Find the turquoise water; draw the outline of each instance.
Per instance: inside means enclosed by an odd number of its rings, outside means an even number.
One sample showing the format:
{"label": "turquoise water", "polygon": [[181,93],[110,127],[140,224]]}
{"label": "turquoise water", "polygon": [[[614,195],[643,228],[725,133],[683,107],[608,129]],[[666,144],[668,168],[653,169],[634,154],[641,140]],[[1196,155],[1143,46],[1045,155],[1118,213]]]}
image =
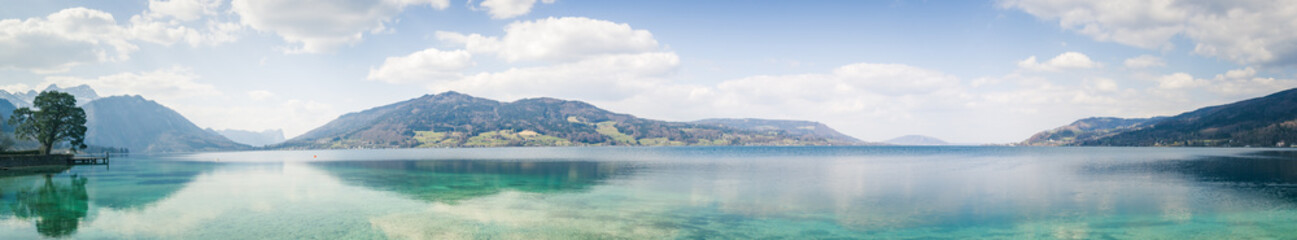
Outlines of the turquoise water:
{"label": "turquoise water", "polygon": [[1278,149],[926,147],[746,147],[610,148],[523,148],[240,152],[118,157],[109,165],[0,171],[0,239],[67,238],[94,239],[757,239],[1297,239],[1297,152]]}

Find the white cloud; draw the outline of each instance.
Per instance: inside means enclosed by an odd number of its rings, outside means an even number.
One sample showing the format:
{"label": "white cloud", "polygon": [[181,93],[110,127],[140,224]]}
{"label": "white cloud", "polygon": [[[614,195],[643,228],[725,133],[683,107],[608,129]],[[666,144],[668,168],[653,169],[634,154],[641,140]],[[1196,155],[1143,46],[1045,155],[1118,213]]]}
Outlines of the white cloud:
{"label": "white cloud", "polygon": [[315,101],[297,99],[260,101],[256,104],[235,105],[219,104],[211,104],[213,100],[209,99],[205,101],[189,101],[179,104],[174,104],[174,108],[199,126],[220,129],[242,129],[247,130],[270,129],[282,129],[288,138],[299,135],[316,127],[321,126],[341,115],[340,111],[331,105]]}
{"label": "white cloud", "polygon": [[[529,13],[537,1],[535,0],[485,0],[480,3],[480,6],[486,9],[493,19],[506,19],[521,16]],[[556,0],[543,0],[544,3],[549,4],[553,3]]]}
{"label": "white cloud", "polygon": [[1181,73],[1175,73],[1162,76],[1156,79],[1159,88],[1168,89],[1175,89],[1197,87],[1204,86],[1208,83],[1202,80],[1196,79],[1190,74],[1179,72]]}
{"label": "white cloud", "polygon": [[462,75],[459,71],[473,65],[471,54],[464,50],[445,51],[429,48],[406,56],[396,57],[388,57],[380,67],[370,69],[367,79],[395,83],[459,79]]}
{"label": "white cloud", "polygon": [[201,29],[190,28],[177,21],[163,21],[142,15],[132,16],[128,25],[119,25],[111,14],[98,10],[83,8],[68,8],[42,18],[16,19],[0,19],[0,50],[0,69],[20,69],[43,74],[65,72],[76,66],[84,64],[128,60],[131,54],[140,48],[134,41],[143,41],[165,45],[170,45],[179,42],[187,42],[192,46],[213,45],[236,40],[241,27],[234,24],[208,21],[207,26]]}
{"label": "white cloud", "polygon": [[89,85],[102,95],[106,96],[115,95],[140,95],[159,100],[172,100],[203,96],[213,96],[221,94],[213,85],[196,81],[199,77],[188,68],[180,67],[173,67],[154,71],[134,73],[129,72],[92,78],[86,78],[63,76],[50,76],[45,79],[46,84],[55,84],[63,86]]}
{"label": "white cloud", "polygon": [[1124,65],[1128,68],[1134,69],[1154,67],[1159,67],[1166,66],[1166,63],[1160,58],[1155,56],[1147,55],[1141,55],[1136,57],[1135,57],[1124,60]]}
{"label": "white cloud", "polygon": [[1170,48],[1173,36],[1183,36],[1193,41],[1195,53],[1245,64],[1255,63],[1289,65],[1297,64],[1297,31],[1279,31],[1275,29],[1297,29],[1297,6],[1297,2],[1284,0],[1228,1],[1169,0],[1146,1],[1104,0],[1000,0],[1000,6],[1007,8],[1016,8],[1042,19],[1057,20],[1062,28],[1074,31],[1101,41],[1108,41],[1145,48]]}
{"label": "white cloud", "polygon": [[463,44],[468,51],[476,53],[493,53],[501,58],[511,62],[530,60],[557,61],[571,61],[611,54],[626,54],[659,51],[660,46],[649,31],[633,29],[627,24],[579,17],[551,18],[532,21],[515,22],[506,26],[504,37],[487,37],[477,34],[468,35],[449,32],[438,32],[437,36],[440,40]]}
{"label": "white cloud", "polygon": [[457,80],[428,81],[427,85],[434,91],[456,90],[501,99],[515,99],[525,97],[553,97],[595,100],[613,100],[622,99],[637,93],[668,82],[667,76],[674,73],[679,64],[679,58],[673,53],[655,53],[607,55],[574,62],[549,66],[514,68],[499,72],[487,72],[470,75]]}
{"label": "white cloud", "polygon": [[1255,68],[1250,67],[1227,71],[1226,73],[1217,75],[1212,79],[1208,80],[1204,79],[1198,80],[1210,83],[1208,90],[1226,96],[1257,96],[1297,87],[1297,80],[1293,79],[1279,79],[1271,77],[1257,77]]}
{"label": "white cloud", "polygon": [[1109,41],[1147,48],[1155,48],[1162,47],[1169,43],[1170,38],[1183,31],[1183,21],[1189,14],[1183,10],[1172,6],[1175,2],[1166,0],[1150,1],[1124,1],[1120,0],[1100,1],[1074,0],[1000,0],[1001,7],[1017,8],[1043,19],[1058,20],[1060,27],[1078,32],[1101,41]]}
{"label": "white cloud", "polygon": [[886,95],[923,94],[959,85],[959,80],[953,76],[938,72],[910,66],[897,64],[873,64],[861,63],[839,67],[833,71],[833,75],[842,82],[844,86],[864,89]]}
{"label": "white cloud", "polygon": [[1218,75],[1217,78],[1224,78],[1235,79],[1248,78],[1252,77],[1256,75],[1256,70],[1251,67],[1249,67],[1242,69],[1230,70],[1226,72],[1226,73],[1222,75]]}
{"label": "white cloud", "polygon": [[20,83],[14,83],[16,84],[0,85],[0,90],[5,91],[12,93],[20,92],[24,91],[31,90],[34,88],[26,84]]}
{"label": "white cloud", "polygon": [[[942,101],[924,98],[953,93],[950,91],[960,86],[960,80],[947,74],[901,64],[881,64],[859,63],[839,67],[830,74],[808,74],[773,76],[759,76],[725,81],[716,85],[714,91],[721,98],[716,102],[726,108],[744,109],[748,107],[751,111],[768,113],[780,109],[787,111],[808,111],[803,114],[815,114],[809,112],[848,113],[867,113],[867,117],[904,118],[911,115],[906,109],[916,108],[927,100]],[[759,110],[749,108],[768,108]]]}
{"label": "white cloud", "polygon": [[692,89],[690,94],[708,93],[717,99],[707,100],[723,109],[740,109],[744,112],[762,113],[783,112],[794,114],[786,117],[796,116],[795,111],[812,111],[822,113],[869,113],[867,117],[883,117],[892,118],[910,116],[904,109],[915,107],[927,96],[947,94],[960,86],[960,79],[946,74],[901,64],[881,64],[859,63],[838,67],[829,74],[807,74],[764,76],[756,76],[725,81],[705,90]]}
{"label": "white cloud", "polygon": [[1117,91],[1121,89],[1116,81],[1112,79],[1106,78],[1097,78],[1095,79],[1090,79],[1087,83],[1089,88],[1105,92],[1110,92]]}
{"label": "white cloud", "polygon": [[162,17],[171,17],[183,21],[191,21],[196,20],[204,16],[217,14],[217,9],[223,5],[224,1],[222,0],[149,0],[148,5],[149,12],[151,16]]}
{"label": "white cloud", "polygon": [[273,0],[235,0],[231,3],[233,12],[239,15],[242,23],[255,29],[275,33],[289,43],[301,44],[300,48],[290,49],[289,52],[317,53],[331,51],[341,46],[361,41],[365,32],[379,32],[385,30],[387,24],[408,6],[430,6],[437,9],[446,9],[449,5],[449,0],[390,0],[368,1],[353,0],[333,1]]}
{"label": "white cloud", "polygon": [[1297,87],[1297,80],[1291,79],[1284,79],[1255,77],[1256,78],[1226,79],[1217,83],[1216,87],[1209,89],[1217,93],[1228,96],[1258,97],[1264,94],[1268,94]]}
{"label": "white cloud", "polygon": [[131,25],[126,30],[128,35],[134,39],[169,46],[178,42],[184,42],[192,46],[211,46],[234,41],[238,39],[237,34],[243,30],[242,26],[235,23],[211,21],[206,22],[203,29],[190,28],[176,21],[162,21],[148,17],[137,15],[131,18]]}
{"label": "white cloud", "polygon": [[0,49],[6,49],[0,52],[0,69],[20,69],[43,73],[64,72],[77,65],[88,63],[122,60],[128,59],[131,52],[135,51],[139,47],[127,41],[123,29],[117,25],[112,15],[101,11],[83,8],[68,8],[41,18],[30,18],[25,20],[11,19],[0,20]]}
{"label": "white cloud", "polygon": [[[623,99],[642,91],[669,84],[668,76],[674,74],[679,65],[679,57],[674,53],[661,50],[657,42],[648,31],[632,29],[629,25],[584,18],[548,18],[534,21],[516,22],[506,26],[504,37],[486,37],[478,34],[466,35],[457,33],[439,32],[438,37],[444,40],[464,44],[465,50],[447,51],[428,49],[405,56],[388,58],[381,66],[371,69],[368,78],[393,83],[411,83],[424,84],[434,91],[454,90],[499,99],[511,99],[540,96],[597,100],[612,100]],[[522,67],[512,67],[506,70],[494,72],[462,73],[463,69],[472,66],[472,53],[488,53],[508,62],[531,60],[543,61],[542,64]]]}
{"label": "white cloud", "polygon": [[1036,56],[1032,56],[1019,62],[1018,65],[1021,68],[1034,71],[1057,71],[1067,69],[1086,69],[1098,67],[1098,63],[1093,61],[1087,56],[1078,52],[1065,52],[1045,62],[1038,62]]}
{"label": "white cloud", "polygon": [[264,101],[276,96],[274,93],[266,90],[253,90],[246,93],[250,99],[258,101]]}
{"label": "white cloud", "polygon": [[1158,88],[1163,89],[1180,90],[1179,94],[1184,94],[1191,90],[1201,90],[1215,94],[1214,98],[1236,100],[1240,97],[1258,97],[1262,95],[1297,87],[1297,79],[1282,79],[1270,77],[1258,77],[1255,69],[1250,67],[1240,69],[1230,70],[1222,74],[1218,74],[1209,79],[1203,78],[1196,78],[1186,73],[1175,73],[1161,76],[1154,79],[1158,84]]}

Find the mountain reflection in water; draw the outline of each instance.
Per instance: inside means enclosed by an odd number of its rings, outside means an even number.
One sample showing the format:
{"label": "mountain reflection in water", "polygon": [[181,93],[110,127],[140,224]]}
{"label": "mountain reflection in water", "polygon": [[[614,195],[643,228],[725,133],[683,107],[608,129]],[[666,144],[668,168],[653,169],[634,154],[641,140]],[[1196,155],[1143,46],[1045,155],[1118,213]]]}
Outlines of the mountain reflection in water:
{"label": "mountain reflection in water", "polygon": [[96,168],[88,166],[80,166],[72,169],[68,174],[78,174],[90,178],[90,184],[92,189],[91,198],[96,206],[117,209],[140,209],[167,198],[194,180],[197,176],[215,170],[220,164],[216,163],[200,162],[151,161],[114,161],[110,168]]}
{"label": "mountain reflection in water", "polygon": [[345,183],[363,186],[373,189],[396,192],[417,199],[435,202],[452,202],[495,194],[507,190],[537,193],[553,193],[582,191],[611,178],[631,173],[634,169],[633,164],[622,162],[553,161],[503,161],[481,160],[414,160],[406,161],[319,162],[312,164],[336,176]]}
{"label": "mountain reflection in water", "polygon": [[1222,156],[1204,156],[1191,158],[1089,166],[1082,168],[1082,173],[1107,174],[1132,174],[1155,173],[1168,174],[1207,184],[1217,185],[1223,188],[1254,193],[1292,203],[1297,203],[1297,151],[1263,151],[1245,154]]}

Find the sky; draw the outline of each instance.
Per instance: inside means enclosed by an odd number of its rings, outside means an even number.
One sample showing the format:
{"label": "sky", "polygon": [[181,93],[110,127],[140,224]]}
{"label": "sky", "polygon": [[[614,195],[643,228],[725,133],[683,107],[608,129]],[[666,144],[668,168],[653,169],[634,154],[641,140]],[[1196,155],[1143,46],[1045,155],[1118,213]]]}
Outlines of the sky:
{"label": "sky", "polygon": [[1088,116],[1145,117],[1168,115],[1270,94],[1297,85],[1297,2],[1280,0],[1218,1],[1176,0],[796,1],[383,0],[296,0],[0,1],[0,88],[9,92],[87,84],[103,95],[140,95],[174,109],[202,128],[255,130],[283,129],[289,139],[345,114],[449,90],[506,102],[538,96],[585,101],[612,111],[660,120],[687,121],[708,118],[763,118],[817,121],[865,141],[879,141],[915,133],[959,143],[1010,143]]}

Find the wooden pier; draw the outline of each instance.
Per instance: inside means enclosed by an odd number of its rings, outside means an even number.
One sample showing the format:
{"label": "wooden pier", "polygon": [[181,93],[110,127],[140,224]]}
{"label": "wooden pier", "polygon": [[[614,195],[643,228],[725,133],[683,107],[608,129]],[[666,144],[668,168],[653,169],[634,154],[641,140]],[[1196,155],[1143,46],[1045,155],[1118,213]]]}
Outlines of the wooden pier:
{"label": "wooden pier", "polygon": [[67,160],[69,165],[105,165],[109,164],[110,158],[108,154],[102,156],[80,157],[73,157]]}

